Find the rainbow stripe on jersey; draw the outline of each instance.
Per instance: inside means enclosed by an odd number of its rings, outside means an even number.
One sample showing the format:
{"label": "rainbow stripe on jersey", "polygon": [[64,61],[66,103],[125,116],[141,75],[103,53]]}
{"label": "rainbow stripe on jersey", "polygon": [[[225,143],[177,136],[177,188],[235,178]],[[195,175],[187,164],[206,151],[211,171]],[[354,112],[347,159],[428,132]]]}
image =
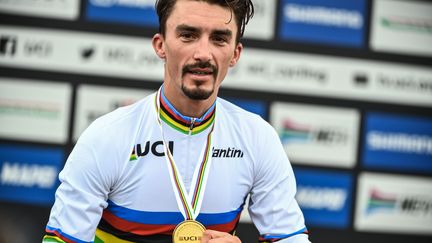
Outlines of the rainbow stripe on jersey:
{"label": "rainbow stripe on jersey", "polygon": [[192,135],[200,133],[213,124],[215,117],[215,110],[216,102],[211,106],[204,115],[199,118],[195,118],[183,115],[175,109],[165,96],[162,88],[160,98],[160,118],[167,124],[178,131],[183,133]]}

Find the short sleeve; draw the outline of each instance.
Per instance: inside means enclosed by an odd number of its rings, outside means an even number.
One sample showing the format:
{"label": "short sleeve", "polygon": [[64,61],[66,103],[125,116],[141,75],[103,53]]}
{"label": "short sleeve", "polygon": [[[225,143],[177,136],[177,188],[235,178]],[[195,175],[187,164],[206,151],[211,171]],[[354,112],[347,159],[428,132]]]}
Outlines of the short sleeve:
{"label": "short sleeve", "polygon": [[293,237],[307,232],[303,215],[295,199],[296,189],[296,183],[294,174],[290,163],[277,134],[270,125],[266,123],[263,129],[259,129],[257,138],[255,141],[256,152],[254,184],[251,190],[249,205],[249,213],[253,222],[260,233],[260,242],[271,242],[285,239],[289,242],[295,238],[298,240],[292,242],[310,242],[306,237]]}
{"label": "short sleeve", "polygon": [[112,170],[107,164],[106,161],[113,158],[108,147],[97,139],[99,133],[95,127],[89,127],[81,137],[66,161],[65,166],[59,176],[61,183],[56,192],[55,196],[55,200],[46,229],[47,233],[56,236],[65,241],[69,240],[75,242],[93,242],[96,229],[101,217],[103,209],[107,207],[107,200],[111,185],[113,181]]}

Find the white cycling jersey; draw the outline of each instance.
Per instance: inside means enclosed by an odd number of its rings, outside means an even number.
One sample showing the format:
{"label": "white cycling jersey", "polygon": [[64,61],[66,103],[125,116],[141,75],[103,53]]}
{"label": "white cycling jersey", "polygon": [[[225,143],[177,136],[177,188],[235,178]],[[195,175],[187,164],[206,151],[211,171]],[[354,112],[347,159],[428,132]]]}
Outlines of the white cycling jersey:
{"label": "white cycling jersey", "polygon": [[[61,184],[56,193],[56,199],[51,211],[44,242],[108,242],[112,243],[129,242],[171,242],[171,235],[176,225],[183,221],[184,217],[179,211],[165,158],[162,136],[157,117],[156,93],[132,105],[118,109],[98,119],[90,125],[81,136],[70,155],[60,175]],[[246,111],[220,98],[214,104],[200,119],[181,116],[162,94],[160,115],[165,140],[172,154],[186,189],[190,189],[195,168],[199,162],[201,150],[214,123],[211,146],[212,161],[204,194],[200,213],[197,218],[206,228],[233,233],[236,227],[247,196],[250,193],[249,213],[253,222],[261,234],[260,241],[308,242],[303,215],[294,197],[296,190],[294,174],[277,134],[271,126],[259,116]]]}

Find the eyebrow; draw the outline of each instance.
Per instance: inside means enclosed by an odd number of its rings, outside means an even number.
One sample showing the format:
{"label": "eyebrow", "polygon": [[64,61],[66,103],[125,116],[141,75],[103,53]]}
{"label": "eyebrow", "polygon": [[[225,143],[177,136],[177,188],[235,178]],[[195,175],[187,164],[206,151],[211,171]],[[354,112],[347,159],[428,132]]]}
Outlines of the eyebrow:
{"label": "eyebrow", "polygon": [[183,24],[179,25],[176,28],[176,32],[188,31],[191,32],[199,32],[199,29],[195,27]]}
{"label": "eyebrow", "polygon": [[213,33],[211,34],[218,35],[222,35],[227,37],[230,38],[233,36],[232,31],[228,29],[225,29],[221,30],[217,30],[213,31]]}
{"label": "eyebrow", "polygon": [[[201,32],[201,29],[196,27],[190,26],[185,24],[181,24],[176,27],[176,32],[178,33],[183,31],[194,32]],[[233,35],[231,30],[227,29],[217,29],[212,31],[212,35],[221,35],[226,36],[230,38]]]}

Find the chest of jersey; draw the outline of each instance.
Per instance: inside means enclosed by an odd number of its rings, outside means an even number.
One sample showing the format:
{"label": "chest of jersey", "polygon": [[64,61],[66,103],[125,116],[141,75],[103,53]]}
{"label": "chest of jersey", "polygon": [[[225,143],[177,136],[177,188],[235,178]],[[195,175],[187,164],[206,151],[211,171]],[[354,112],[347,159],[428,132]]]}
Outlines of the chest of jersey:
{"label": "chest of jersey", "polygon": [[[164,145],[160,129],[157,127],[153,129],[145,130],[138,136],[129,160],[118,182],[113,189],[109,199],[118,205],[135,210],[150,212],[179,212],[178,205],[175,198],[175,191],[172,184],[164,150]],[[234,211],[241,208],[252,184],[253,178],[251,164],[251,154],[244,142],[229,133],[222,133],[216,126],[212,136],[210,151],[211,162],[201,210],[202,213],[222,213]],[[193,135],[187,135],[179,133],[164,125],[163,129],[165,141],[173,156],[175,164],[187,191],[190,192],[194,187],[192,183],[195,170],[202,160],[203,148],[207,142],[207,131]]]}

